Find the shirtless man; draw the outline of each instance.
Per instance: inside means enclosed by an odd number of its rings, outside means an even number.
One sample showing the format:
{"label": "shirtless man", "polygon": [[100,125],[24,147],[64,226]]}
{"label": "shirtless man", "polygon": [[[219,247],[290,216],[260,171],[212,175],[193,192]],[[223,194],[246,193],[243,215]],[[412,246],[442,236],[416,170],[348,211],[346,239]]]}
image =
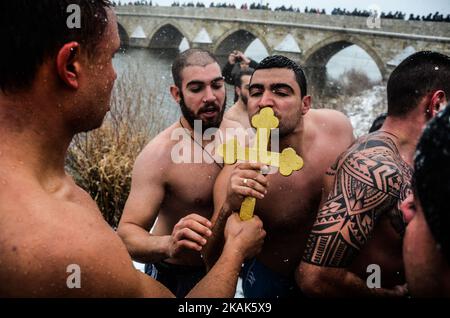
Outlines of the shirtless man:
{"label": "shirtless man", "polygon": [[450,192],[450,108],[447,104],[446,109],[430,122],[419,141],[414,162],[413,189],[414,194],[401,205],[408,224],[404,238],[403,251],[406,278],[410,294],[415,297],[450,297],[450,216],[448,204]]}
{"label": "shirtless man", "polygon": [[[362,137],[338,159],[336,163],[327,173],[328,177],[325,188],[328,196],[321,206],[311,233],[297,277],[302,291],[311,296],[400,296],[406,294],[402,255],[402,237],[405,225],[399,206],[411,190],[410,184],[412,172],[413,153],[424,126],[446,102],[446,96],[450,91],[449,81],[450,59],[442,54],[430,52],[418,52],[405,59],[392,73],[387,84],[388,106],[388,115],[381,129],[373,133]],[[373,270],[367,267],[372,264],[378,265],[381,271],[381,288],[369,288],[368,279]]]}
{"label": "shirtless man", "polygon": [[224,118],[237,122],[241,125],[243,129],[251,128],[250,120],[249,119],[247,110],[247,106],[249,94],[249,85],[251,76],[255,70],[251,68],[250,68],[240,70],[236,76],[234,85],[235,89],[235,94],[239,97],[235,104],[231,106],[229,110],[225,113]]}
{"label": "shirtless man", "polygon": [[[215,58],[209,52],[198,49],[190,49],[180,54],[173,63],[172,72],[174,83],[170,88],[171,93],[176,102],[180,105],[183,117],[157,136],[147,145],[137,159],[133,170],[131,191],[117,231],[125,243],[132,258],[146,264],[146,273],[160,281],[179,297],[183,297],[206,273],[204,263],[199,253],[211,233],[209,220],[213,212],[213,187],[216,177],[221,170],[222,164],[217,162],[211,146],[214,142],[213,138],[206,137],[202,138],[202,132],[210,128],[239,126],[227,120],[222,120],[225,108],[225,86],[220,67]],[[181,152],[190,154],[184,162],[177,157]],[[194,131],[195,124],[201,124],[203,131]],[[150,235],[149,231],[155,223],[154,229]],[[202,159],[196,161],[196,156]]]}
{"label": "shirtless man", "polygon": [[311,109],[311,96],[307,95],[306,79],[302,70],[297,64],[283,56],[272,56],[261,61],[252,76],[249,89],[248,112],[250,117],[256,114],[264,107],[271,107],[279,120],[280,152],[287,147],[291,147],[304,159],[304,167],[299,171],[294,172],[288,177],[281,176],[278,172],[265,176],[259,172],[263,165],[252,163],[240,163],[224,168],[217,179],[214,191],[215,210],[213,220],[213,235],[209,241],[205,252],[208,265],[214,264],[215,252],[220,251],[223,229],[226,218],[234,211],[238,211],[245,195],[257,198],[255,213],[263,220],[267,236],[262,252],[254,259],[246,263],[243,272],[243,288],[245,297],[285,297],[297,294],[294,272],[302,257],[302,252],[321,199],[323,177],[327,169],[354,139],[350,122],[344,115],[336,111],[324,109],[316,110]]}
{"label": "shirtless man", "polygon": [[[103,219],[99,209],[89,195],[76,185],[64,170],[66,151],[75,133],[98,128],[109,108],[111,92],[116,76],[111,59],[120,46],[116,18],[107,0],[57,0],[49,1],[17,0],[0,3],[0,37],[9,45],[0,50],[0,259],[0,297],[167,297],[174,296],[163,285],[134,269],[124,244]],[[218,265],[190,292],[193,297],[230,297],[234,295],[238,272],[245,257],[256,254],[264,235],[260,221],[240,222],[237,215],[233,215],[226,225],[227,246]],[[70,14],[67,10],[72,3],[79,6],[82,19],[82,28],[68,28],[67,23]]]}

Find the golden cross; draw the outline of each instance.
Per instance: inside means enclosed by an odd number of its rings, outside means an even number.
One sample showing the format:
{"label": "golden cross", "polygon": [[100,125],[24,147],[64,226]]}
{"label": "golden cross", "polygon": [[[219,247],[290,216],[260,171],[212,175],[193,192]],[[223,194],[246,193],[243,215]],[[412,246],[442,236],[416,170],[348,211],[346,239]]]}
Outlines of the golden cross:
{"label": "golden cross", "polygon": [[[278,127],[279,122],[271,107],[265,107],[257,114],[253,116],[251,121],[253,126],[257,129],[255,142],[252,148],[244,148],[240,146],[236,138],[232,139],[225,144],[219,145],[218,152],[224,159],[225,164],[233,164],[238,160],[257,162],[263,163],[267,165],[278,167],[281,175],[288,176],[294,171],[300,170],[303,166],[303,159],[297,155],[294,149],[289,147],[285,149],[280,153],[267,151],[271,130]],[[252,197],[246,197],[241,205],[240,216],[241,220],[247,220],[253,217],[256,199]]]}

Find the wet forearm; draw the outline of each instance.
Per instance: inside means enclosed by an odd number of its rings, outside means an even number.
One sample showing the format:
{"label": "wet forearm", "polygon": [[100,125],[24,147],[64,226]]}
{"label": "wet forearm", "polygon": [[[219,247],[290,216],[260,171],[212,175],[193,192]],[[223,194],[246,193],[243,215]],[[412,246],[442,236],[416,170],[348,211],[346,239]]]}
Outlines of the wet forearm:
{"label": "wet forearm", "polygon": [[207,270],[209,271],[219,258],[220,254],[221,255],[224,244],[224,229],[228,218],[231,214],[233,212],[224,205],[220,211],[216,221],[213,226],[212,234],[207,243],[204,247],[203,252],[203,256]]}
{"label": "wet forearm", "polygon": [[129,225],[121,231],[120,230],[119,234],[124,242],[133,260],[144,263],[155,263],[170,257],[169,252],[171,235],[163,236],[157,236],[149,234],[147,231],[139,227],[133,225]]}
{"label": "wet forearm", "polygon": [[226,244],[222,253],[215,264],[208,273],[191,291],[186,297],[230,298],[235,296],[237,281],[244,258],[239,252],[232,248],[228,248]]}

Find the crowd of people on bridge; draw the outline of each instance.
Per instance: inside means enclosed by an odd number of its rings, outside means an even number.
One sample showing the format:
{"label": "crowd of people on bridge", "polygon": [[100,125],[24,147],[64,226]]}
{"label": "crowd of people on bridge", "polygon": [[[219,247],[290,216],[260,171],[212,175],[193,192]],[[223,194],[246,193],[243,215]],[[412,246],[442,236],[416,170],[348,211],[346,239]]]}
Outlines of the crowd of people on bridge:
{"label": "crowd of people on bridge", "polygon": [[412,14],[411,13],[408,19],[409,20],[416,21],[420,21],[420,20],[424,21],[439,22],[450,22],[450,14],[446,14],[448,15],[444,18],[444,15],[439,13],[440,12],[434,12],[436,13],[432,14],[431,13],[426,16],[423,15],[421,18],[419,15],[415,16]]}
{"label": "crowd of people on bridge", "polygon": [[[327,14],[325,9],[311,8],[306,7],[303,11],[299,8],[294,8],[292,5],[288,7],[284,5],[272,9],[268,3],[265,4],[252,2],[249,6],[247,3],[242,4],[239,9],[244,10],[260,10],[290,12],[316,14]],[[410,14],[407,20],[412,21],[450,22],[450,14],[445,15],[438,12],[433,13],[435,14],[430,13],[427,15],[418,15]],[[359,10],[355,8],[353,11],[339,8],[334,8],[330,14],[333,15],[342,15],[351,16],[368,17],[374,14],[374,13],[368,10]],[[390,11],[387,13],[381,11],[380,18],[385,19],[405,20],[406,14],[400,11],[393,13]],[[171,5],[173,7],[194,7],[203,8],[207,7],[203,2],[185,2],[181,3],[175,0]],[[157,4],[153,4],[152,1],[140,0],[142,1],[129,2],[125,4],[120,2],[113,2],[114,6],[130,5],[139,6],[157,6]],[[234,4],[223,2],[216,3],[212,2],[209,5],[210,8],[221,8],[238,9],[238,7]]]}

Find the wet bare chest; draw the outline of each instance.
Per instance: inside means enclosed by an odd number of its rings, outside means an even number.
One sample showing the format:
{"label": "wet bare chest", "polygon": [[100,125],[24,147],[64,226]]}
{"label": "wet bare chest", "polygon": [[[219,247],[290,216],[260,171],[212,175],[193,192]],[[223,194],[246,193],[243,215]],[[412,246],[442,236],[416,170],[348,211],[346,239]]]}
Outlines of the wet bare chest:
{"label": "wet bare chest", "polygon": [[164,205],[175,205],[184,209],[182,210],[201,210],[206,209],[212,212],[213,204],[213,189],[216,178],[221,169],[215,164],[205,164],[179,164],[173,165],[171,169],[167,173],[166,195]]}
{"label": "wet bare chest", "polygon": [[315,216],[321,196],[322,178],[317,174],[312,173],[306,169],[295,173],[288,177],[281,176],[279,173],[268,176],[269,185],[268,192],[265,198],[257,201],[257,209],[258,213],[262,219],[266,228],[277,231],[297,231],[302,228],[309,226]]}

